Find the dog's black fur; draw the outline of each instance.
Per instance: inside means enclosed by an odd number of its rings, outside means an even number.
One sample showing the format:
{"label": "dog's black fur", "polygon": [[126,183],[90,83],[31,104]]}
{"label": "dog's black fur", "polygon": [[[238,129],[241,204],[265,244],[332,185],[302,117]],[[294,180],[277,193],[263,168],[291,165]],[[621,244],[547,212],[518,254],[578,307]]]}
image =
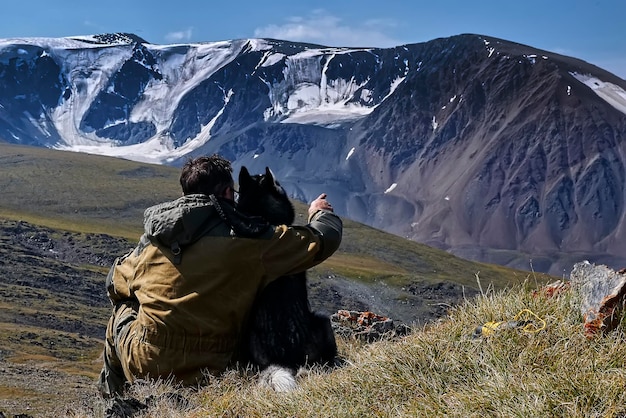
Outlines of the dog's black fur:
{"label": "dog's black fur", "polygon": [[[295,371],[301,366],[317,364],[333,364],[337,353],[336,343],[329,317],[311,311],[307,293],[306,272],[279,277],[261,290],[251,311],[249,323],[242,342],[242,358],[264,369],[271,365],[285,367]],[[270,169],[266,168],[265,174],[250,175],[246,167],[242,167],[239,176],[239,199],[237,205],[238,210],[250,216],[260,216],[273,225],[285,224],[290,225],[294,222],[295,214],[294,208],[283,188],[275,179]]]}

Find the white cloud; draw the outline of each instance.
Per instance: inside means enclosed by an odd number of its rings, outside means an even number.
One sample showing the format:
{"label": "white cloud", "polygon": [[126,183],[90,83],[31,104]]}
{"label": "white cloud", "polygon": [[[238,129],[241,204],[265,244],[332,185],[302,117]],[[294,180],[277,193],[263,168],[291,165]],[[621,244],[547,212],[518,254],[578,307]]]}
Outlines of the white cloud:
{"label": "white cloud", "polygon": [[172,32],[168,33],[165,35],[165,39],[169,42],[179,42],[188,41],[192,38],[193,28],[191,27],[185,30]]}
{"label": "white cloud", "polygon": [[255,29],[254,36],[261,38],[271,38],[301,42],[308,42],[328,46],[351,47],[390,47],[399,45],[403,43],[385,34],[384,30],[389,30],[395,26],[394,21],[380,19],[351,23],[346,23],[340,18],[327,13],[323,10],[317,10],[305,17],[295,16],[287,19],[285,24],[272,24]]}

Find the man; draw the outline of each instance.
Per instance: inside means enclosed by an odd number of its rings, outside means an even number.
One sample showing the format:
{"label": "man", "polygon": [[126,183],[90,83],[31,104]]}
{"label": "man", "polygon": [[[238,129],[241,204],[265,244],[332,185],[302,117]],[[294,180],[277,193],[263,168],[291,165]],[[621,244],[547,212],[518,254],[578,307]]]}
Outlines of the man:
{"label": "man", "polygon": [[192,159],[183,167],[180,178],[183,194],[181,198],[148,208],[144,215],[144,232],[137,247],[131,252],[115,261],[107,278],[107,291],[114,308],[107,328],[103,366],[98,387],[105,398],[121,393],[125,383],[140,378],[172,378],[183,384],[195,385],[201,382],[205,373],[218,374],[224,371],[235,353],[247,314],[259,289],[280,276],[308,269],[326,259],[335,252],[341,242],[342,224],[323,193],[309,206],[309,223],[305,226],[272,226],[257,218],[248,218],[236,211],[234,201],[234,184],[230,162],[217,155]]}

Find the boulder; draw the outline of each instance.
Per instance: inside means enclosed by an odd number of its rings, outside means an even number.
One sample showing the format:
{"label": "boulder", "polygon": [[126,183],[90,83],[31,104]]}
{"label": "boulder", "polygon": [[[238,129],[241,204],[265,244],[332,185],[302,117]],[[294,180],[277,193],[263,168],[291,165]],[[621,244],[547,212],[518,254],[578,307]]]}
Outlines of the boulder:
{"label": "boulder", "polygon": [[596,265],[584,260],[574,265],[570,278],[572,285],[580,295],[581,299],[580,311],[583,316],[585,333],[588,338],[613,330],[620,322],[624,307],[624,299],[626,295],[626,269],[616,271],[604,265]]}

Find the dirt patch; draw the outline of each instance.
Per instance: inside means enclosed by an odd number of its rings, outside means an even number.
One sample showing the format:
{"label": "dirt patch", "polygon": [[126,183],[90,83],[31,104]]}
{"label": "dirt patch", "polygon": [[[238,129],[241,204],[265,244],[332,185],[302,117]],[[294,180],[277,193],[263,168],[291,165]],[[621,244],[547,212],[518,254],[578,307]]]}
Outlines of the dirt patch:
{"label": "dirt patch", "polygon": [[[63,363],[51,361],[16,363],[0,360],[0,375],[2,375],[2,384],[0,384],[0,411],[9,417],[21,414],[26,414],[34,417],[67,416],[69,411],[78,409],[83,410],[104,407],[97,394],[94,377],[77,374],[71,374],[62,371]],[[86,366],[93,368],[93,364]]]}

